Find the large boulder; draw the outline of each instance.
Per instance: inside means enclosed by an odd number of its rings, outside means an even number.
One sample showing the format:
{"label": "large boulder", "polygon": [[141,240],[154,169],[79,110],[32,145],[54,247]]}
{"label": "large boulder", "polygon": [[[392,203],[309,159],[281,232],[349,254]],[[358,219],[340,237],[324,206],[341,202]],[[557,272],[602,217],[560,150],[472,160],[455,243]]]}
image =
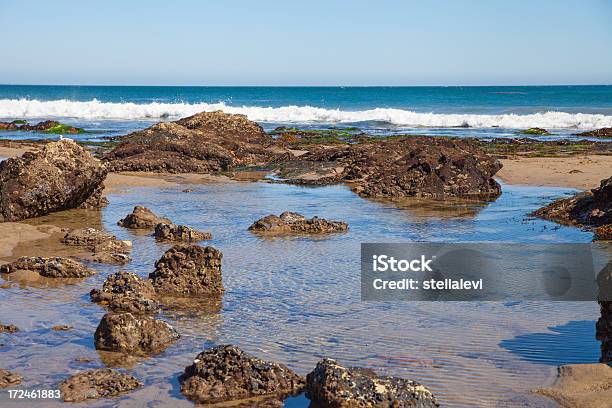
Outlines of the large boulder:
{"label": "large boulder", "polygon": [[324,359],[318,363],[313,371],[306,376],[306,396],[321,407],[326,408],[362,407],[366,408],[383,408],[394,407],[398,408],[411,407],[422,408],[439,406],[435,397],[426,387],[414,381],[393,377],[381,377],[371,370],[360,368],[347,368],[340,365],[335,361],[330,359]]}
{"label": "large boulder", "polygon": [[329,221],[325,219],[316,217],[309,219],[300,214],[293,212],[283,212],[280,216],[272,215],[267,216],[257,221],[248,228],[253,232],[268,234],[312,234],[325,233],[346,232],[348,229],[348,224],[340,221]]}
{"label": "large boulder", "polygon": [[264,398],[272,397],[281,400],[288,396],[300,393],[304,385],[304,378],[298,375],[282,364],[262,360],[254,357],[231,345],[222,345],[204,351],[197,355],[192,364],[186,367],[184,372],[179,379],[181,386],[181,392],[190,399],[200,404],[211,404],[223,402],[236,401],[257,397]]}
{"label": "large boulder", "polygon": [[58,211],[81,207],[93,207],[103,204],[102,193],[104,187],[103,182],[107,173],[106,167],[86,150],[73,141],[67,139],[46,144],[38,152],[27,152],[18,158],[10,158],[0,163],[0,222],[15,221],[44,215]]}
{"label": "large boulder", "polygon": [[113,397],[140,387],[144,384],[134,377],[111,369],[97,369],[78,373],[63,382],[58,386],[65,402],[80,402],[92,399],[105,398]]}
{"label": "large boulder", "polygon": [[21,257],[16,261],[0,266],[0,273],[12,273],[18,271],[33,271],[45,277],[54,278],[83,278],[93,275],[95,271],[86,267],[81,263],[70,258],[56,257],[52,258],[36,257]]}
{"label": "large boulder", "polygon": [[167,323],[149,316],[139,315],[134,315],[130,313],[116,313],[110,312],[104,315],[97,328],[94,335],[94,341],[96,349],[136,355],[144,355],[152,353],[159,353],[180,337],[175,329]]}
{"label": "large boulder", "polygon": [[135,229],[152,229],[159,223],[167,223],[171,222],[168,219],[159,217],[153,213],[150,209],[142,206],[135,206],[132,213],[129,214],[124,218],[118,221],[118,225],[126,228]]}
{"label": "large boulder", "polygon": [[173,122],[159,123],[141,131],[135,132],[123,138],[123,142],[104,157],[112,171],[148,171],[177,173],[186,172],[208,173],[229,170],[237,166],[266,164],[274,158],[288,154],[274,145],[272,137],[266,134],[260,126],[241,115],[228,114],[219,111],[215,112],[204,112]]}
{"label": "large boulder", "polygon": [[303,184],[322,185],[343,182],[348,183],[354,192],[363,197],[376,198],[421,197],[440,199],[456,197],[483,199],[495,198],[501,194],[501,186],[492,178],[502,166],[498,160],[486,154],[471,141],[416,136],[397,139],[393,138],[372,142],[317,148],[293,160],[282,164],[281,175],[292,182]]}
{"label": "large boulder", "polygon": [[535,216],[566,225],[573,225],[594,230],[596,239],[612,239],[612,177],[601,181],[600,186],[588,192],[582,192],[568,198],[558,200],[544,207],[537,210],[533,213]]}
{"label": "large boulder", "polygon": [[158,241],[177,242],[195,242],[212,239],[212,234],[209,232],[204,232],[198,231],[190,227],[182,225],[178,225],[171,223],[160,223],[155,226],[154,236]]}
{"label": "large boulder", "polygon": [[113,311],[119,311],[128,312],[136,314],[149,313],[154,313],[159,309],[159,305],[156,299],[156,293],[150,280],[142,278],[131,272],[120,271],[109,276],[105,281],[101,290],[94,289],[90,292],[90,296],[93,302],[99,303],[107,307]]}
{"label": "large boulder", "polygon": [[166,296],[188,297],[197,296],[217,297],[223,294],[222,275],[221,267],[222,253],[211,246],[203,247],[196,245],[176,245],[167,251],[155,264],[156,269],[149,276],[157,293]]}

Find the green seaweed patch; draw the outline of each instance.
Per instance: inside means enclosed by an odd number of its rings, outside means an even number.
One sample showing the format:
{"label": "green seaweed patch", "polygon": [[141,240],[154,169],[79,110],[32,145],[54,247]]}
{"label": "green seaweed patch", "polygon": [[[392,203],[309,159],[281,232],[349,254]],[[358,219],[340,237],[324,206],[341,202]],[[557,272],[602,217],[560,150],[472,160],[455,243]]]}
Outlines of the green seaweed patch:
{"label": "green seaweed patch", "polygon": [[86,133],[84,129],[71,126],[63,124],[58,124],[43,131],[43,133],[52,134],[79,134]]}
{"label": "green seaweed patch", "polygon": [[11,122],[12,124],[19,125],[23,125],[29,123],[25,120],[15,120]]}
{"label": "green seaweed patch", "polygon": [[301,129],[293,127],[279,127],[268,133],[278,139],[293,145],[330,144],[339,144],[354,143],[366,136],[360,129],[355,127],[319,129]]}
{"label": "green seaweed patch", "polygon": [[546,130],[546,129],[534,127],[534,128],[525,129],[518,132],[519,134],[534,135],[550,135],[551,133]]}

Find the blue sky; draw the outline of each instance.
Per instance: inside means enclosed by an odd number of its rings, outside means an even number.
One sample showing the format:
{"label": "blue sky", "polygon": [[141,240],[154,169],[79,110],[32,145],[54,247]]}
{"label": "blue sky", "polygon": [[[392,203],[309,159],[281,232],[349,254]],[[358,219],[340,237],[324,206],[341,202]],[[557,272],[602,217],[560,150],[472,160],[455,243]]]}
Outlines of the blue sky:
{"label": "blue sky", "polygon": [[185,0],[161,1],[44,1],[0,0],[0,83],[29,84],[238,85],[465,85],[508,84],[612,84],[612,0],[559,1],[482,1],[478,0],[388,1],[265,1],[189,1]]}

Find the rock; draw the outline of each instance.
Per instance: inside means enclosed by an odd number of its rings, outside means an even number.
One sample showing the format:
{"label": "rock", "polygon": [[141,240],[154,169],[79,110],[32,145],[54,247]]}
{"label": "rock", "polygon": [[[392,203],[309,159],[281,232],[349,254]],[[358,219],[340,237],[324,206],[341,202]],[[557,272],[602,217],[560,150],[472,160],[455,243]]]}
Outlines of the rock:
{"label": "rock", "polygon": [[72,329],[74,327],[67,325],[55,325],[54,327],[53,325],[51,329],[54,331],[68,331]]}
{"label": "rock", "polygon": [[414,381],[393,377],[382,377],[375,374],[372,370],[359,368],[346,368],[340,365],[335,360],[325,359],[318,363],[313,371],[306,376],[306,396],[319,406],[332,408],[353,407],[386,407],[435,407],[439,406],[433,394],[424,386]]}
{"label": "rock", "polygon": [[180,375],[181,392],[188,398],[200,404],[211,404],[221,402],[242,400],[255,397],[274,397],[280,400],[300,392],[304,385],[304,378],[298,375],[283,365],[259,359],[244,352],[235,346],[224,345],[208,349],[197,355],[192,365],[186,367],[184,374]]}
{"label": "rock", "polygon": [[576,134],[577,136],[590,137],[612,138],[612,127],[608,128],[603,128],[584,132]]}
{"label": "rock", "polygon": [[212,234],[208,232],[201,232],[186,226],[169,223],[160,223],[155,226],[155,231],[154,235],[157,240],[164,241],[198,242],[199,241],[212,239]]}
{"label": "rock", "polygon": [[111,369],[97,369],[79,373],[62,382],[59,387],[65,402],[81,402],[91,399],[106,398],[113,397],[140,387],[144,384],[131,375],[127,375]]}
{"label": "rock", "polygon": [[14,333],[18,331],[19,331],[18,327],[12,324],[7,325],[3,325],[0,321],[0,333]]}
{"label": "rock", "polygon": [[414,136],[398,139],[387,139],[378,141],[329,147],[315,148],[311,151],[281,165],[281,176],[288,178],[288,181],[300,184],[323,185],[341,182],[348,183],[354,192],[363,197],[376,198],[418,197],[440,199],[455,197],[478,199],[491,199],[500,195],[502,187],[492,178],[502,166],[498,160],[486,154],[473,141]]}
{"label": "rock", "polygon": [[0,163],[0,222],[15,221],[36,217],[59,211],[75,208],[97,202],[102,202],[103,182],[107,173],[106,168],[86,150],[73,141],[67,139],[46,144],[37,152],[27,152],[18,158],[10,158]]}
{"label": "rock", "polygon": [[292,212],[283,212],[280,216],[270,215],[263,218],[257,221],[249,227],[250,231],[261,233],[280,234],[294,233],[299,234],[333,233],[338,232],[346,232],[348,229],[348,224],[340,221],[329,221],[325,219],[314,217],[310,219],[306,219],[303,215]]}
{"label": "rock", "polygon": [[0,130],[25,131],[34,131],[51,134],[77,134],[84,133],[83,129],[64,124],[51,120],[40,122],[34,125],[30,125],[25,121],[16,120],[12,122],[0,122]]}
{"label": "rock", "polygon": [[221,267],[222,253],[213,247],[203,247],[196,245],[176,245],[167,251],[155,264],[156,269],[149,276],[157,293],[163,295],[183,297],[196,296],[219,296],[223,294],[222,275]]}
{"label": "rock", "polygon": [[599,272],[597,277],[598,291],[598,301],[600,308],[600,316],[596,324],[596,339],[601,341],[601,353],[600,362],[605,363],[612,363],[612,260]]}
{"label": "rock", "polygon": [[137,314],[146,313],[154,313],[159,309],[159,305],[156,299],[156,293],[150,280],[141,278],[136,274],[124,271],[120,271],[109,276],[104,283],[101,290],[93,289],[90,293],[91,301],[103,304],[113,311],[120,311],[129,312]]}
{"label": "rock", "polygon": [[261,127],[254,122],[250,121],[243,115],[234,115],[218,112],[204,112],[173,122],[160,123],[126,136],[121,143],[104,157],[112,171],[149,171],[178,173],[185,172],[207,173],[230,170],[237,166],[258,165],[266,164],[275,158],[288,154],[275,146],[273,138],[265,133]]}
{"label": "rock", "polygon": [[20,383],[21,383],[22,377],[21,375],[2,369],[0,369],[0,388],[12,387]]}
{"label": "rock", "polygon": [[561,199],[535,211],[532,215],[566,225],[573,225],[589,229],[595,229],[596,233],[595,239],[610,239],[610,232],[612,228],[612,177],[601,181],[600,186],[588,192],[579,193],[569,198]]}
{"label": "rock", "polygon": [[12,273],[21,270],[37,272],[42,276],[52,278],[83,278],[95,274],[95,271],[86,267],[79,262],[68,258],[58,257],[51,258],[37,257],[20,257],[17,261],[0,266],[0,273]]}
{"label": "rock", "polygon": [[550,134],[546,129],[534,127],[535,128],[531,128],[524,130],[522,130],[518,133],[522,134],[533,135],[548,135]]}
{"label": "rock", "polygon": [[93,259],[95,262],[115,264],[124,264],[130,261],[128,254],[131,250],[131,242],[118,240],[115,236],[92,228],[79,229],[71,230],[66,233],[61,242],[67,245],[84,247],[93,253]]}
{"label": "rock", "polygon": [[104,315],[95,332],[94,339],[96,349],[136,355],[143,355],[153,353],[159,353],[180,337],[174,328],[167,323],[149,316],[139,316],[128,313],[113,313],[111,312]]}
{"label": "rock", "polygon": [[168,219],[158,217],[149,209],[145,207],[141,206],[135,206],[132,213],[127,215],[125,218],[118,221],[118,225],[126,228],[137,229],[152,229],[159,223],[171,223]]}

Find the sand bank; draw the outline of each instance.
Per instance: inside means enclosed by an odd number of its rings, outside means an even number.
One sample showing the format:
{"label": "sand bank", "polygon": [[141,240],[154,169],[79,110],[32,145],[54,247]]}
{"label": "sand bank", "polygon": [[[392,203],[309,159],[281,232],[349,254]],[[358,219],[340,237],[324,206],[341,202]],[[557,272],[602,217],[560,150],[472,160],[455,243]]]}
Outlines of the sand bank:
{"label": "sand bank", "polygon": [[497,173],[496,177],[509,184],[521,184],[539,186],[548,186],[569,187],[584,190],[598,186],[601,180],[612,176],[612,156],[595,155],[577,156],[558,158],[543,157],[529,158],[514,158],[501,160],[504,167]]}

